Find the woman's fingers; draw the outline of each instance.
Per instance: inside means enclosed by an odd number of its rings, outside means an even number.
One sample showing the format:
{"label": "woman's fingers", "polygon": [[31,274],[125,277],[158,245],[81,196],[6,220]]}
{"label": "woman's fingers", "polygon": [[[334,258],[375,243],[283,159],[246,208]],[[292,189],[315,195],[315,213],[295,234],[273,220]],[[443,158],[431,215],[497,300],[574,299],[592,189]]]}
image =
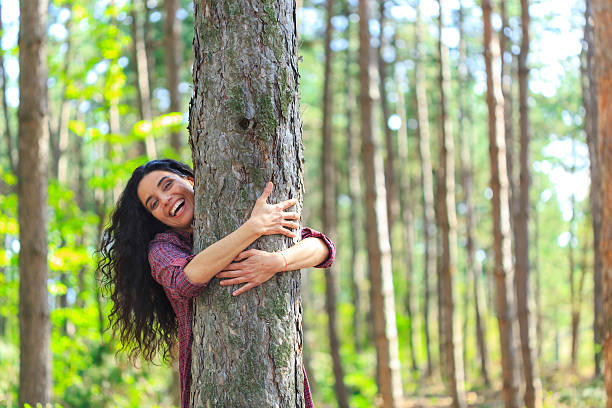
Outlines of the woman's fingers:
{"label": "woman's fingers", "polygon": [[240,253],[234,258],[233,262],[238,262],[247,258],[253,255],[256,250],[254,249],[250,249]]}
{"label": "woman's fingers", "polygon": [[273,184],[270,180],[266,185],[264,189],[264,190],[260,196],[257,201],[260,201],[267,202],[267,200],[269,196],[273,190]]}
{"label": "woman's fingers", "polygon": [[252,282],[246,284],[237,290],[232,293],[233,296],[237,296],[259,285],[258,283]]}
{"label": "woman's fingers", "polygon": [[291,221],[282,221],[281,225],[284,227],[293,229],[297,229],[299,228],[299,224]]}
{"label": "woman's fingers", "polygon": [[242,269],[242,266],[240,262],[232,262],[224,268],[224,271],[236,271]]}
{"label": "woman's fingers", "polygon": [[279,207],[283,210],[293,206],[296,204],[297,204],[297,199],[293,198],[279,203],[276,205]]}
{"label": "woman's fingers", "polygon": [[282,227],[281,226],[278,230],[277,229],[278,233],[286,236],[292,238],[297,238],[297,233],[295,233],[295,232]]}
{"label": "woman's fingers", "polygon": [[290,220],[298,220],[300,219],[300,215],[296,212],[283,212],[282,215],[283,219]]}
{"label": "woman's fingers", "polygon": [[236,278],[222,280],[220,283],[221,286],[227,286],[234,285],[246,282],[250,281],[249,280],[249,278],[245,276],[237,276],[239,277],[234,277]]}
{"label": "woman's fingers", "polygon": [[227,270],[227,269],[217,274],[216,277],[219,278],[223,279],[232,278],[240,276],[245,272],[241,270]]}

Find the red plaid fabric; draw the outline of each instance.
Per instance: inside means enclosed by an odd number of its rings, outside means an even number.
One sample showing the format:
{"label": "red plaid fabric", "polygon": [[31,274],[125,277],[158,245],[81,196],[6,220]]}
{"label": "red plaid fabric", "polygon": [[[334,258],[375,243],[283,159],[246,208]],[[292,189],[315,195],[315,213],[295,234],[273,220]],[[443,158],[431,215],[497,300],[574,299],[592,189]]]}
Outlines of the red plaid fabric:
{"label": "red plaid fabric", "polygon": [[[148,256],[153,278],[163,287],[166,294],[171,303],[178,320],[179,354],[179,371],[181,386],[181,408],[189,408],[190,404],[191,365],[192,329],[193,312],[192,299],[202,293],[207,284],[194,284],[189,281],[183,270],[186,264],[194,257],[193,252],[192,234],[171,230],[166,232],[157,234],[149,244],[149,251]],[[327,260],[316,268],[328,268],[334,262],[336,251],[334,243],[325,235],[309,228],[302,228],[301,233],[301,238],[314,237],[322,239],[328,247],[330,254]],[[304,394],[306,408],[314,407],[307,377],[304,370]]]}

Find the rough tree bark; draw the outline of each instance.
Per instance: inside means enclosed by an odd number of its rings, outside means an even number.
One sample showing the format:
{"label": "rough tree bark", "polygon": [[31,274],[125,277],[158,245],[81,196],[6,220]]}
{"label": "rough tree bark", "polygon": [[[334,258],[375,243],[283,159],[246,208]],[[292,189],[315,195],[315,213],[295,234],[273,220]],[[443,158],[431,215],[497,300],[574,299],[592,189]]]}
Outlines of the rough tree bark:
{"label": "rough tree bark", "polygon": [[[165,20],[165,27],[166,68],[167,84],[170,95],[170,101],[169,112],[181,112],[181,100],[178,87],[180,82],[180,77],[182,57],[181,25],[176,16],[179,4],[179,0],[164,0]],[[175,131],[170,134],[170,143],[175,152],[179,155],[183,143],[180,132]]]}
{"label": "rough tree bark", "polygon": [[440,207],[441,229],[440,234],[442,254],[441,261],[440,286],[440,293],[443,316],[442,322],[444,335],[443,337],[445,358],[441,358],[447,368],[442,371],[448,375],[447,380],[450,393],[453,399],[452,406],[458,408],[466,406],[465,395],[462,337],[459,327],[460,320],[455,316],[455,297],[453,281],[457,274],[457,223],[455,203],[455,179],[454,140],[449,115],[448,98],[450,94],[450,80],[449,51],[442,39],[442,33],[444,26],[444,0],[438,0],[439,10],[439,38],[438,42],[439,62],[440,118],[441,123],[439,137],[440,161],[439,169],[440,175]]}
{"label": "rough tree bark", "polygon": [[536,347],[535,327],[533,316],[533,301],[530,286],[529,233],[528,227],[529,217],[530,156],[529,152],[530,138],[530,129],[528,99],[529,68],[527,62],[530,47],[529,26],[530,21],[528,0],[521,0],[521,14],[522,36],[521,49],[518,60],[519,68],[519,101],[520,123],[520,167],[519,186],[515,190],[515,198],[511,201],[515,202],[516,214],[514,226],[515,242],[516,284],[518,317],[520,333],[522,364],[525,387],[524,400],[527,408],[538,408],[542,406],[542,388],[539,376],[539,370],[535,353]]}
{"label": "rough tree bark", "polygon": [[372,316],[377,354],[377,378],[384,408],[399,407],[402,399],[402,393],[395,307],[388,226],[386,218],[385,187],[382,160],[373,131],[370,65],[370,34],[369,30],[370,0],[359,0],[359,43],[361,127],[362,152],[366,193],[365,197],[368,259],[371,283],[370,290]]}
{"label": "rough tree bark", "polygon": [[431,277],[436,269],[436,263],[435,220],[433,175],[431,159],[428,105],[425,84],[425,74],[423,66],[424,52],[423,38],[424,30],[421,18],[420,7],[417,2],[416,8],[417,14],[415,26],[415,46],[416,50],[415,61],[415,90],[417,117],[418,124],[417,131],[419,145],[418,149],[421,171],[423,219],[423,226],[425,246],[425,257],[424,280],[425,288],[423,312],[424,329],[427,359],[426,375],[430,376],[433,372],[430,341],[430,333],[429,320],[431,300]]}
{"label": "rough tree bark", "polygon": [[[611,99],[612,93],[612,55],[609,51],[612,46],[612,3],[606,0],[591,0],[594,35],[594,70],[596,83],[598,122],[597,130],[598,136],[598,160],[600,180],[612,180],[612,106]],[[604,325],[603,342],[604,378],[607,397],[607,407],[612,408],[612,185],[602,182],[600,191],[601,219],[601,231],[599,251],[602,258],[603,310]]]}
{"label": "rough tree bark", "polygon": [[[323,117],[321,155],[321,182],[323,193],[321,210],[323,230],[334,240],[336,239],[337,224],[336,164],[334,160],[334,144],[332,130],[332,109],[333,103],[332,74],[332,56],[331,43],[333,27],[331,22],[334,8],[334,0],[327,0],[326,8],[325,55],[323,100]],[[344,381],[344,374],[339,351],[340,347],[337,328],[337,296],[336,269],[333,265],[325,273],[325,307],[328,318],[328,332],[335,383],[334,388],[338,404],[342,408],[348,408],[348,396]]]}
{"label": "rough tree bark", "polygon": [[[191,102],[189,132],[196,179],[194,233],[194,251],[198,252],[235,229],[247,219],[255,200],[269,179],[276,184],[270,200],[276,202],[293,197],[298,199],[297,211],[301,210],[303,191],[303,151],[297,93],[298,73],[295,2],[288,0],[278,2],[225,0],[216,2],[194,1],[194,95]],[[193,347],[191,403],[193,407],[220,406],[303,407],[302,338],[302,313],[299,271],[282,274],[236,298],[231,296],[232,288],[222,288],[214,278],[202,296],[194,302]],[[290,240],[279,235],[257,240],[255,247],[270,251],[287,247]]]}
{"label": "rough tree bark", "polygon": [[19,407],[27,403],[32,405],[49,403],[51,396],[51,362],[50,339],[51,331],[47,286],[47,194],[48,136],[46,82],[47,78],[46,55],[46,24],[48,4],[46,0],[20,1],[19,61],[20,73],[19,79],[20,103],[18,113],[19,128],[18,134],[18,210],[20,251],[19,260],[20,277],[19,294],[20,361],[19,392]]}
{"label": "rough tree bark", "polygon": [[[585,0],[585,21],[583,47],[583,57],[581,66],[582,74],[582,91],[583,105],[585,109],[585,129],[589,154],[591,187],[590,188],[590,200],[593,237],[593,247],[597,249],[600,245],[601,213],[600,197],[601,183],[598,161],[597,107],[596,90],[593,62],[594,49],[592,16],[591,9],[591,0]],[[602,289],[601,281],[602,277],[602,260],[600,251],[596,250],[593,252],[594,306],[594,317],[593,328],[595,348],[594,360],[595,364],[595,376],[601,375],[601,346],[603,338]]]}
{"label": "rough tree bark", "polygon": [[490,0],[483,0],[482,4],[484,28],[484,54],[487,77],[487,95],[489,134],[489,151],[491,171],[492,208],[495,264],[496,307],[500,336],[500,346],[502,358],[503,394],[506,408],[519,408],[520,402],[518,365],[515,341],[516,319],[514,281],[514,272],[512,268],[512,260],[509,203],[509,192],[505,152],[504,129],[503,97],[501,88],[499,44],[493,33],[491,22],[491,14],[492,8]]}

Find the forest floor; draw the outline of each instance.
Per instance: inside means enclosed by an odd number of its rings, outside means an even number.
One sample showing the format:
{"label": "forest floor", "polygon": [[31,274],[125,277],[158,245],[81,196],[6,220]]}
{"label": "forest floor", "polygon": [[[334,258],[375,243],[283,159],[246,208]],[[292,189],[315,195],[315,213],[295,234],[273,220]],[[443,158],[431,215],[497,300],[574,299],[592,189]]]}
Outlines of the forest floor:
{"label": "forest floor", "polygon": [[[565,367],[556,369],[548,369],[542,374],[543,390],[543,408],[605,408],[605,395],[602,378],[595,379],[586,375],[578,374]],[[439,381],[425,380],[417,385],[414,393],[406,396],[404,408],[444,408],[451,407],[451,398],[447,396],[444,388]],[[503,397],[501,393],[499,384],[492,387],[474,387],[466,393],[466,399],[469,407],[488,408],[503,408]]]}

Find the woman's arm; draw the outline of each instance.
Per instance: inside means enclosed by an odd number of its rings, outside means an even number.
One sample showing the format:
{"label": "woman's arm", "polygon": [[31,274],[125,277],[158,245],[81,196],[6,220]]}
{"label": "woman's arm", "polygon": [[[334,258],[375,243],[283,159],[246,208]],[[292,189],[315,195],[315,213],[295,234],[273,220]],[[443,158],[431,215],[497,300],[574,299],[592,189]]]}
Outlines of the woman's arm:
{"label": "woman's arm", "polygon": [[296,212],[284,212],[284,210],[296,204],[296,200],[292,199],[276,204],[268,204],[267,200],[273,188],[273,184],[269,182],[266,186],[263,193],[257,200],[249,219],[235,231],[201,251],[184,267],[184,272],[191,283],[197,284],[206,283],[233,260],[241,251],[261,236],[266,235],[281,234],[292,238],[296,237],[296,233],[290,230],[299,228],[298,224],[292,220],[300,219]]}
{"label": "woman's arm", "polygon": [[282,251],[270,252],[253,249],[240,253],[233,262],[217,275],[218,278],[225,278],[219,284],[224,286],[247,283],[232,293],[236,296],[267,281],[278,272],[314,267],[324,262],[330,256],[330,250],[322,239],[310,237],[300,241],[293,246]]}

